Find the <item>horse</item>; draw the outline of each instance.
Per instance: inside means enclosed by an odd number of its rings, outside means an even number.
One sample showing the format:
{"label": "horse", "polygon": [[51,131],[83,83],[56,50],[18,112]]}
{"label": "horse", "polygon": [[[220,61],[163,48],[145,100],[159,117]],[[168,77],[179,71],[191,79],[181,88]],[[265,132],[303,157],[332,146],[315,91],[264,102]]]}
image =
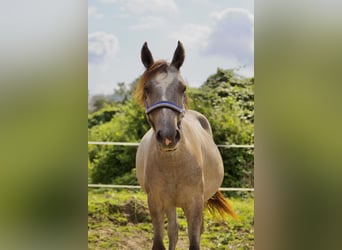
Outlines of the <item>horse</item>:
{"label": "horse", "polygon": [[223,180],[224,172],[222,159],[218,149],[213,139],[211,127],[206,117],[198,112],[186,109],[186,85],[180,73],[180,69],[185,59],[185,53],[183,44],[179,41],[170,64],[163,60],[154,61],[146,41],[141,50],[141,61],[146,68],[138,82],[135,95],[141,105],[145,107],[147,120],[151,127],[141,140],[136,155],[136,176],[141,187],[147,194],[148,206],[152,221],[154,234],[152,250],[164,250],[163,238],[164,232],[164,220],[166,214],[168,221],[167,227],[169,242],[169,250],[174,250],[178,239],[178,228],[176,207],[180,207],[184,212],[187,221],[190,250],[200,250],[200,239],[203,228],[203,212],[207,204],[210,211],[217,211],[222,215],[229,214],[236,218],[235,212],[219,190]]}

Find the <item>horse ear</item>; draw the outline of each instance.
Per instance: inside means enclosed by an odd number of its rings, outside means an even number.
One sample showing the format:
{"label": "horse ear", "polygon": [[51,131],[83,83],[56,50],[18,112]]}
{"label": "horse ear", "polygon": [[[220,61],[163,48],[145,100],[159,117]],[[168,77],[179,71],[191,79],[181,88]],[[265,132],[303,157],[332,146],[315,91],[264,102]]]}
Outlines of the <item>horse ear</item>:
{"label": "horse ear", "polygon": [[171,65],[175,66],[178,70],[181,67],[184,61],[185,57],[185,52],[182,43],[179,41],[178,40],[178,45],[174,53],[173,58],[171,64]]}
{"label": "horse ear", "polygon": [[154,60],[150,51],[148,47],[147,42],[145,42],[141,50],[141,60],[144,65],[146,69],[150,68],[150,66],[152,66],[154,62]]}

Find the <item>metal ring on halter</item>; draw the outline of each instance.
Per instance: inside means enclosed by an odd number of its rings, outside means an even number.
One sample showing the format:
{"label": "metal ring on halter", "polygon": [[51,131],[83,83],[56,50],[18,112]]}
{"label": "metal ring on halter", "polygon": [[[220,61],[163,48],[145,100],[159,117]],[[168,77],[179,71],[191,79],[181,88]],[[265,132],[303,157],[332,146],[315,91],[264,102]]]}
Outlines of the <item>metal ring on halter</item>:
{"label": "metal ring on halter", "polygon": [[184,113],[185,111],[184,107],[181,107],[174,103],[169,101],[160,101],[155,103],[150,106],[149,107],[146,101],[146,109],[145,113],[148,114],[157,109],[162,108],[169,108],[180,113]]}

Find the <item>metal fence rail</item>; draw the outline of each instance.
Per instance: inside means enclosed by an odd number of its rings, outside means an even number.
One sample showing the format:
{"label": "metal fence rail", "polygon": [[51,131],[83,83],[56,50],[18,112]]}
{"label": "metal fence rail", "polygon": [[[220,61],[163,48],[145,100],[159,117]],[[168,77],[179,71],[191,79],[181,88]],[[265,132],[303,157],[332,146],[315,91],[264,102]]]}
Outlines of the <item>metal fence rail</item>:
{"label": "metal fence rail", "polygon": [[[107,145],[124,146],[137,146],[140,144],[137,142],[110,142],[92,141],[88,141],[88,144],[91,145]],[[242,145],[230,144],[232,145],[224,144],[219,144],[221,145],[217,145],[217,147],[228,148],[254,148],[254,145]]]}
{"label": "metal fence rail", "polygon": [[[140,186],[130,185],[119,185],[101,184],[88,184],[88,188],[100,188],[117,189],[141,189],[141,187]],[[223,187],[218,190],[223,191],[238,191],[249,192],[253,192],[254,190],[254,188],[231,188]]]}
{"label": "metal fence rail", "polygon": [[88,141],[88,145],[108,145],[125,146],[137,146],[140,144],[137,142],[102,142]]}

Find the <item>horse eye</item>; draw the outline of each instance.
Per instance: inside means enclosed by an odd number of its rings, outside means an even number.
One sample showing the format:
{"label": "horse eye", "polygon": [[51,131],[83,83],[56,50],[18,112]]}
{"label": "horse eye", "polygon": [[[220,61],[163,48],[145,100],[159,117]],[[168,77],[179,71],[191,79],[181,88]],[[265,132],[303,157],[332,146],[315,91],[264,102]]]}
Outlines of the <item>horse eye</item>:
{"label": "horse eye", "polygon": [[186,90],[186,85],[182,84],[181,83],[181,88],[180,89],[182,93],[183,91],[183,94]]}
{"label": "horse eye", "polygon": [[148,94],[149,93],[151,92],[151,87],[149,86],[145,86],[144,88],[144,92]]}

